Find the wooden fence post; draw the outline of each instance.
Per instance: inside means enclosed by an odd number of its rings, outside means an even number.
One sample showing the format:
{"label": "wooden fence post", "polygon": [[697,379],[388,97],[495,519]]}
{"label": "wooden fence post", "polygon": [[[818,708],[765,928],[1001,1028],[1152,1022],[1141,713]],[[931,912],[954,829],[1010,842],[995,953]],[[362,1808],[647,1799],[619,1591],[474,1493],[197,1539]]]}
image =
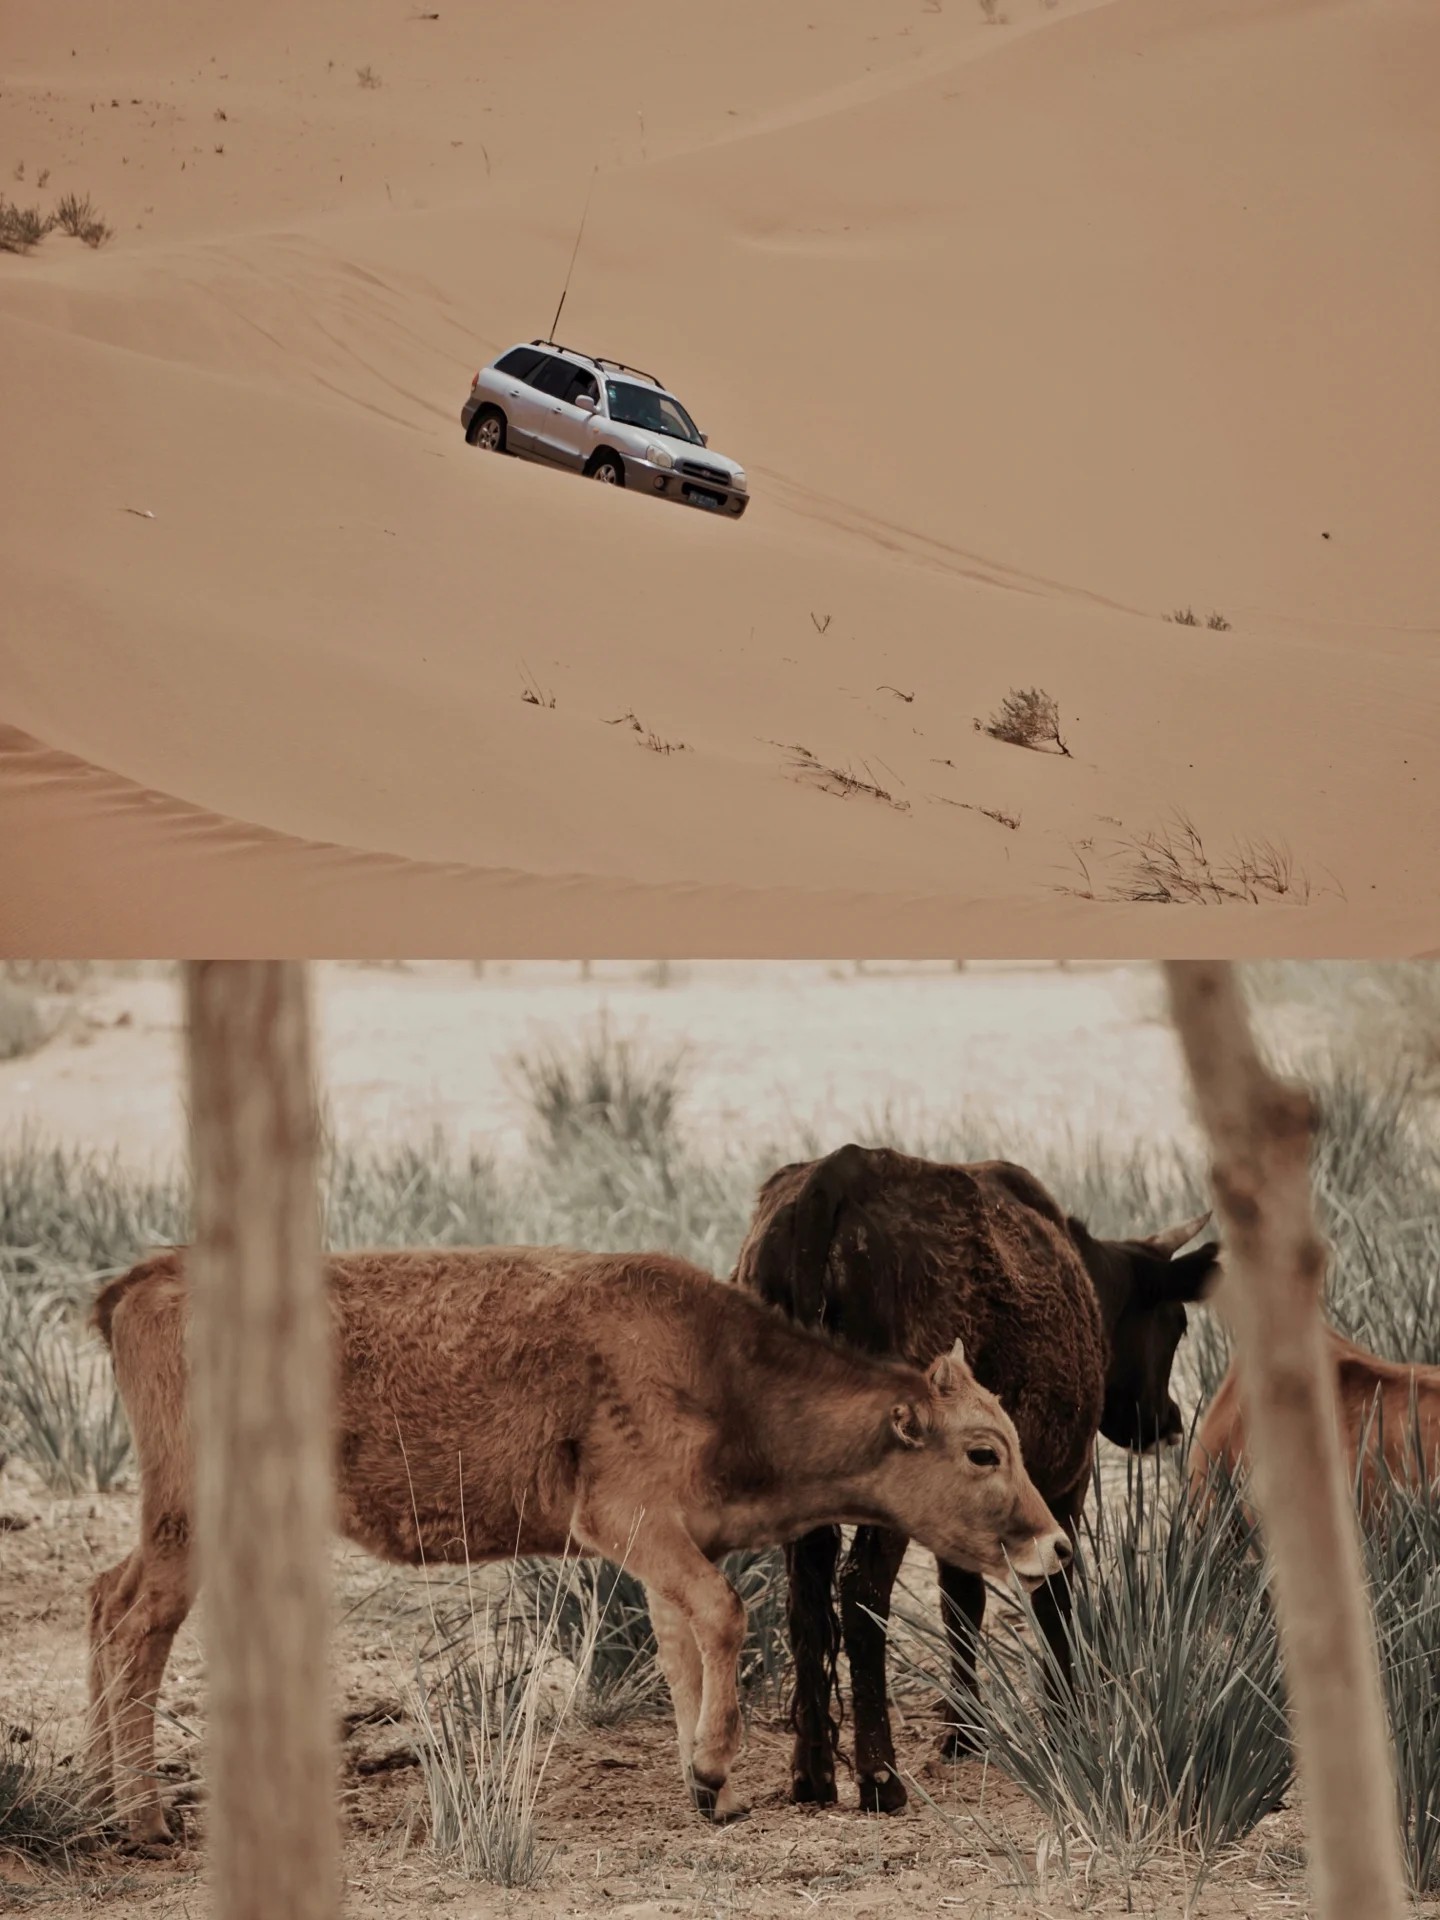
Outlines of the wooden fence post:
{"label": "wooden fence post", "polygon": [[332,1520],[332,1340],[320,1253],[308,987],[304,966],[269,962],[197,962],[185,964],[193,1184],[191,1367],[196,1469],[195,1522],[210,1700],[208,1736],[209,1848],[217,1920],[333,1920],[339,1910],[339,1858],[334,1741],[330,1699],[328,1554]]}
{"label": "wooden fence post", "polygon": [[1166,968],[1172,1010],[1212,1153],[1212,1177],[1225,1236],[1224,1270],[1218,1300],[1232,1329],[1248,1436],[1254,1500],[1272,1560],[1275,1598],[1307,1828],[1317,1920],[1397,1920],[1407,1909],[1399,1839],[1395,1778],[1353,1498],[1342,1457],[1332,1356],[1325,1341],[1322,1298],[1327,1254],[1312,1215],[1309,1157],[1316,1119],[1309,1094],[1272,1076],[1258,1053],[1234,970],[1228,962],[1168,962]]}

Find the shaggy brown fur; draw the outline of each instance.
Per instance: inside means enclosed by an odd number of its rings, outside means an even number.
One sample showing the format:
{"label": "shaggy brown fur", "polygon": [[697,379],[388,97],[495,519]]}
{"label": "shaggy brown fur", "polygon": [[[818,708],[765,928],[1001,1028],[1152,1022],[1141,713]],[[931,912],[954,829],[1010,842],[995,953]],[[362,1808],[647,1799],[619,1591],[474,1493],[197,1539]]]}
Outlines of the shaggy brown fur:
{"label": "shaggy brown fur", "polygon": [[[1060,1521],[1073,1532],[1086,1495],[1097,1431],[1132,1448],[1179,1440],[1182,1421],[1167,1386],[1174,1352],[1186,1325],[1184,1302],[1199,1298],[1218,1277],[1216,1245],[1173,1259],[1209,1216],[1143,1241],[1101,1242],[1066,1214],[1032,1174],[1005,1161],[953,1166],[851,1144],[820,1160],[786,1166],[764,1183],[734,1277],[805,1324],[823,1327],[849,1345],[923,1364],[961,1338],[979,1380],[996,1393],[1017,1426],[1028,1470]],[[840,1535],[832,1528],[803,1538],[790,1550],[790,1623],[795,1662],[793,1794],[797,1800],[835,1800],[837,1663],[842,1633],[853,1682],[856,1765],[862,1808],[894,1812],[907,1798],[895,1766],[886,1699],[884,1621],[907,1541],[903,1530],[860,1529],[840,1577],[840,1619],[833,1600]],[[984,1582],[941,1557],[940,1579],[953,1650],[957,1698],[974,1692],[973,1645],[985,1608]],[[1057,1579],[1036,1595],[1036,1611],[1063,1668],[1068,1671],[1068,1584]],[[974,1738],[957,1712],[944,1740],[948,1754],[964,1751]]]}
{"label": "shaggy brown fur", "polygon": [[[1341,1440],[1352,1483],[1358,1486],[1362,1514],[1374,1517],[1389,1484],[1440,1483],[1440,1367],[1389,1361],[1366,1350],[1331,1328],[1327,1332],[1334,1361]],[[1233,1478],[1245,1464],[1246,1436],[1236,1365],[1233,1360],[1200,1423],[1191,1457],[1191,1493],[1202,1508],[1211,1474],[1216,1465]]]}
{"label": "shaggy brown fur", "polygon": [[[1035,1582],[1059,1571],[1070,1545],[1027,1477],[1013,1424],[955,1353],[924,1371],[851,1353],[675,1258],[524,1249],[359,1252],[331,1257],[329,1270],[338,1355],[336,1460],[340,1530],[379,1556],[406,1563],[564,1553],[568,1544],[624,1562],[644,1581],[677,1719],[683,1767],[700,1811],[720,1820],[738,1813],[727,1779],[740,1734],[735,1672],[745,1629],[743,1605],[712,1561],[728,1550],[779,1543],[821,1523],[848,1521],[903,1528],[978,1575],[1003,1572],[1009,1556]],[[184,1253],[175,1250],[150,1260],[103,1288],[95,1311],[133,1428],[142,1479],[141,1539],[133,1555],[95,1581],[91,1611],[95,1770],[105,1778],[153,1778],[153,1709],[169,1647],[192,1601]],[[152,1786],[131,1830],[137,1843],[164,1839],[166,1826]]]}

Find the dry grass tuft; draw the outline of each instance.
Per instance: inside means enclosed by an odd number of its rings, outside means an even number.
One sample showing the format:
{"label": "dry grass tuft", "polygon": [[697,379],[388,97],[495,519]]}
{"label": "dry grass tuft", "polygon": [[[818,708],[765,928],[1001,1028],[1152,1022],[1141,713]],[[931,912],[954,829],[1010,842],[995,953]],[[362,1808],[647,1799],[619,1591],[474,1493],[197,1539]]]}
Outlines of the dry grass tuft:
{"label": "dry grass tuft", "polygon": [[57,204],[53,220],[64,232],[94,248],[101,246],[112,237],[113,229],[99,216],[88,195],[83,197],[70,193],[63,196]]}
{"label": "dry grass tuft", "polygon": [[1224,856],[1212,857],[1193,821],[1178,810],[1163,827],[1140,831],[1119,842],[1109,858],[1119,866],[1118,878],[1098,889],[1078,846],[1074,855],[1084,884],[1061,889],[1088,899],[1166,904],[1309,904],[1313,890],[1309,877],[1284,843],[1264,838],[1238,838]]}
{"label": "dry grass tuft", "polygon": [[357,70],[357,80],[360,87],[367,90],[374,90],[379,88],[382,84],[381,76],[369,64]]}
{"label": "dry grass tuft", "polygon": [[557,703],[554,692],[541,686],[528,669],[522,669],[522,692],[520,697],[525,703],[541,709],[553,710]]}
{"label": "dry grass tuft", "polygon": [[0,193],[0,251],[15,253],[27,253],[44,239],[54,223],[53,216],[42,215],[38,207],[23,208]]}
{"label": "dry grass tuft", "polygon": [[859,796],[876,800],[900,812],[910,812],[910,803],[897,797],[877,780],[868,764],[862,762],[863,775],[822,762],[806,747],[796,744],[786,748],[790,765],[801,779],[807,780],[822,791],[844,798]]}
{"label": "dry grass tuft", "polygon": [[1070,750],[1061,733],[1058,706],[1053,696],[1038,688],[1011,690],[997,711],[984,724],[977,718],[974,727],[1001,741],[1039,751],[1045,750],[1052,745],[1065,757],[1070,757]]}

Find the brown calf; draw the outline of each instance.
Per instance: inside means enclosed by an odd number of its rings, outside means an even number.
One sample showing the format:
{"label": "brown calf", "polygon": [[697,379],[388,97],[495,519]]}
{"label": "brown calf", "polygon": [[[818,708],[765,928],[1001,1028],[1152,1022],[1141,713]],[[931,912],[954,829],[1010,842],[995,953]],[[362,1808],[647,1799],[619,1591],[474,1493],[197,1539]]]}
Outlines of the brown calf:
{"label": "brown calf", "polygon": [[[820,1524],[852,1522],[895,1528],[977,1574],[1037,1583],[1061,1571],[1071,1545],[1027,1476],[1013,1423],[955,1352],[922,1370],[845,1351],[753,1298],[671,1257],[523,1249],[353,1252],[328,1262],[336,1340],[338,1525],[347,1537],[385,1559],[412,1564],[584,1551],[624,1561],[644,1583],[678,1726],[682,1765],[697,1807],[717,1821],[740,1813],[727,1780],[740,1735],[735,1672],[746,1626],[742,1602],[712,1562],[724,1552],[785,1542]],[[176,1249],[145,1262],[101,1290],[95,1312],[134,1432],[142,1484],[140,1544],[93,1583],[91,1613],[92,1766],[98,1781],[123,1796],[132,1845],[146,1847],[169,1838],[154,1784],[154,1708],[169,1648],[193,1600],[184,1255]]]}
{"label": "brown calf", "polygon": [[[1383,1499],[1386,1483],[1440,1482],[1440,1367],[1387,1361],[1352,1342],[1332,1328],[1327,1331],[1335,1365],[1342,1447],[1353,1483],[1358,1482],[1362,1514],[1371,1517]],[[1210,1472],[1218,1462],[1232,1477],[1245,1460],[1245,1433],[1236,1366],[1232,1361],[1198,1428],[1190,1468],[1192,1494],[1203,1504]]]}

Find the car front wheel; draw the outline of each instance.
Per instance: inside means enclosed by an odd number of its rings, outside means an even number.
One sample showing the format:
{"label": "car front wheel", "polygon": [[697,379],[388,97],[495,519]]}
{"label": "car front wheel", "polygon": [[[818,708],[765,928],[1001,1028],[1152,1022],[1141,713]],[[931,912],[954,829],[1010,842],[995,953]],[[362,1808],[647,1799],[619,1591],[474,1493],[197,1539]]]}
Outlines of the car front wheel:
{"label": "car front wheel", "polygon": [[589,469],[589,477],[605,485],[621,486],[625,484],[623,463],[618,456],[608,452],[598,455],[592,462]]}

